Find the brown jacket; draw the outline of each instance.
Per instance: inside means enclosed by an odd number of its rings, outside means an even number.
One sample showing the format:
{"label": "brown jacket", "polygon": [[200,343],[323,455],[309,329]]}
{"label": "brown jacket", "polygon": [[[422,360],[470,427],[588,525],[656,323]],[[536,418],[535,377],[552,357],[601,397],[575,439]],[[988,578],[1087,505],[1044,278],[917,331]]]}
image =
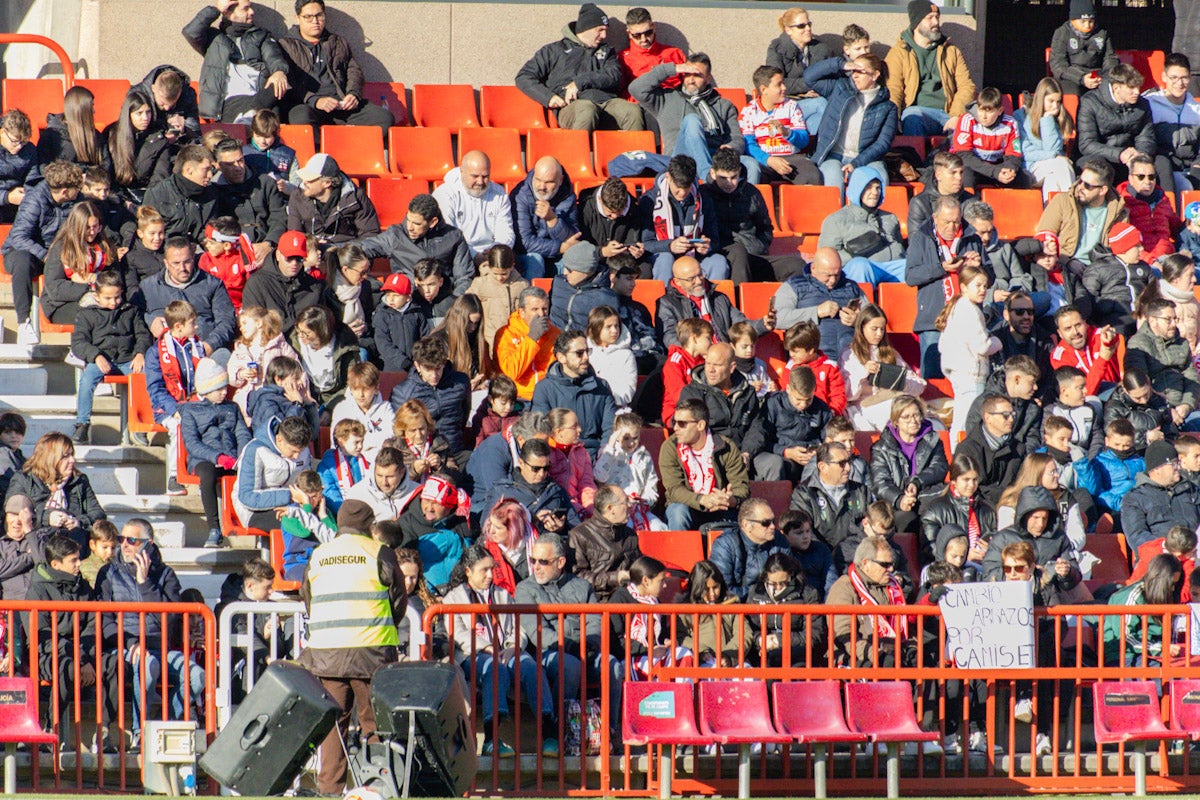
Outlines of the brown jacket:
{"label": "brown jacket", "polygon": [[[869,663],[871,658],[870,644],[873,637],[873,618],[869,615],[857,615],[856,641],[852,643],[851,638],[852,629],[850,616],[840,615],[833,617],[832,624],[835,643],[839,652],[844,655],[848,655],[853,644],[858,663]],[[827,594],[825,604],[833,606],[851,606],[862,605],[848,574],[844,574],[834,582]],[[868,592],[879,604],[885,606],[890,604],[885,586],[874,584],[864,580]]]}
{"label": "brown jacket", "polygon": [[[730,487],[735,498],[740,502],[749,497],[749,480],[747,466],[743,460],[741,450],[728,438],[714,434],[716,440],[714,446],[715,489]],[[700,496],[689,488],[683,468],[678,455],[676,435],[670,435],[660,448],[659,466],[667,503],[682,503],[695,510],[703,510],[699,500]]]}
{"label": "brown jacket", "polygon": [[569,544],[573,561],[572,572],[591,583],[600,601],[606,601],[623,584],[617,579],[620,572],[627,571],[640,554],[637,534],[627,525],[616,526],[608,522],[601,516],[596,515],[569,531]]}
{"label": "brown jacket", "polygon": [[[1055,195],[1047,204],[1037,224],[1037,231],[1050,230],[1058,236],[1060,256],[1071,257],[1075,255],[1081,231],[1081,207],[1075,196],[1078,180],[1069,190]],[[1128,215],[1123,201],[1114,189],[1110,188],[1106,196],[1107,212],[1101,243],[1106,243],[1109,230],[1115,222],[1127,219]]]}
{"label": "brown jacket", "polygon": [[499,283],[491,274],[483,274],[474,278],[466,291],[475,295],[481,303],[483,316],[481,324],[486,342],[493,343],[497,333],[508,321],[510,315],[518,308],[518,299],[521,292],[530,285],[526,280],[515,276],[506,284]]}
{"label": "brown jacket", "polygon": [[[946,100],[945,111],[953,117],[965,113],[968,105],[976,99],[976,86],[971,77],[961,50],[944,39],[937,47],[937,60]],[[908,43],[901,37],[889,52],[885,60],[888,70],[887,86],[892,100],[901,111],[915,103],[920,82],[917,58]]]}

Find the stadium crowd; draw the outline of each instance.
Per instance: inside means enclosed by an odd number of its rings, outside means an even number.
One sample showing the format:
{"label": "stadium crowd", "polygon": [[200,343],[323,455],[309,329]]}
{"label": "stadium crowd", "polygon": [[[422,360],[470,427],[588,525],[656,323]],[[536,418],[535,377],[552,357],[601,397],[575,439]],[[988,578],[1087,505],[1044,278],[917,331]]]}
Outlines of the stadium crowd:
{"label": "stadium crowd", "polygon": [[[909,25],[882,60],[859,25],[821,41],[805,9],[784,11],[741,111],[715,90],[709,56],[661,45],[645,8],[627,12],[628,49],[607,44],[608,17],[590,2],[519,70],[515,85],[570,129],[654,129],[662,151],[621,153],[601,184],[578,191],[554,157],[540,158],[510,190],[493,181],[487,153],[468,151],[432,193],[413,197],[403,220],[383,230],[368,193],[326,152],[302,162],[280,139],[280,124],[392,126],[392,111],[365,100],[362,73],[346,40],[327,28],[324,0],[296,0],[294,26],[280,39],[256,25],[249,0],[221,0],[200,10],[182,33],[204,59],[196,94],[182,69],[158,66],[128,91],[117,122],[97,132],[91,91],[75,86],[32,145],[33,119],[12,107],[0,119],[0,219],[13,225],[3,245],[23,345],[40,341],[38,317],[74,327],[68,361],[80,371],[74,435],[44,434],[25,461],[21,416],[0,415],[6,521],[0,556],[3,598],[179,601],[184,595],[144,519],[114,528],[75,461],[74,446],[89,442],[93,397],[105,376],[144,372],[155,421],[167,429],[169,470],[180,446],[198,482],[212,548],[223,546],[219,482],[234,477],[233,514],[248,529],[283,528],[282,579],[299,581],[312,613],[306,661],[369,729],[365,680],[396,654],[405,594],[409,603],[667,603],[665,564],[641,554],[639,541],[660,531],[723,530],[690,576],[681,602],[865,605],[935,602],[944,584],[965,580],[1033,580],[1037,602],[1165,603],[1190,598],[1200,502],[1200,307],[1194,297],[1200,202],[1176,212],[1175,193],[1200,186],[1200,106],[1188,92],[1193,67],[1182,53],[1166,56],[1159,90],[1117,59],[1090,0],[1072,0],[1064,27],[1049,33],[1049,73],[1009,111],[999,90],[975,85],[962,53],[943,33],[937,5],[909,2]],[[598,630],[565,630],[566,649],[533,647],[535,619],[518,628],[457,625],[457,658],[476,652],[483,720],[509,715],[507,692],[491,690],[493,670],[535,698],[534,658],[573,695],[585,670],[623,680],[624,663],[573,656]],[[905,621],[863,616],[853,640],[849,618],[784,631],[775,617],[750,637],[765,658],[803,660],[806,642],[833,641],[848,664],[885,645],[894,663],[915,657]],[[754,183],[836,185],[846,204],[823,221],[815,253],[773,251],[772,213]],[[712,629],[692,631],[673,648],[651,612],[617,634],[641,677],[663,664],[723,664]],[[1047,201],[1035,237],[1001,240],[1006,221],[977,195],[981,187],[1041,188]],[[1102,523],[1137,551],[1131,585],[1089,588],[1088,535]],[[908,361],[873,290],[885,282],[917,289]],[[748,319],[716,282],[783,281],[761,318]],[[276,571],[259,559],[226,584],[222,600],[266,598]],[[204,678],[174,644],[158,669],[203,690]],[[1103,634],[1164,658],[1164,641],[1132,627]],[[790,481],[790,510],[777,515],[754,482]],[[904,221],[881,206],[921,175]],[[345,779],[336,739],[321,775],[324,790]],[[633,298],[640,279],[664,285],[653,311]],[[200,120],[250,125],[244,144]],[[778,364],[759,356],[764,336],[783,344]],[[973,726],[947,746],[987,747]],[[928,163],[895,136],[929,141]],[[907,561],[895,535],[912,534],[919,545]],[[1048,720],[1038,719],[1038,752],[1049,752]],[[363,589],[352,598],[328,599],[349,584]],[[507,744],[487,739],[485,751],[511,755]],[[187,492],[171,473],[167,494]],[[1017,719],[1033,719],[1026,695]]]}

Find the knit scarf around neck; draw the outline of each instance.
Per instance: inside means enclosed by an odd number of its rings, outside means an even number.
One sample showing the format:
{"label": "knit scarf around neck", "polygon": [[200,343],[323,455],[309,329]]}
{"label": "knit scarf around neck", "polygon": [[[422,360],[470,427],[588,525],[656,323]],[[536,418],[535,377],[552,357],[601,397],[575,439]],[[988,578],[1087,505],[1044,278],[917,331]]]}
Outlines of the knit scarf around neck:
{"label": "knit scarf around neck", "polygon": [[668,173],[664,172],[655,179],[657,194],[652,211],[652,218],[657,241],[669,241],[676,238],[676,227],[680,231],[679,235],[692,239],[704,228],[702,200],[695,183],[688,189],[694,212],[689,219],[676,220]]}

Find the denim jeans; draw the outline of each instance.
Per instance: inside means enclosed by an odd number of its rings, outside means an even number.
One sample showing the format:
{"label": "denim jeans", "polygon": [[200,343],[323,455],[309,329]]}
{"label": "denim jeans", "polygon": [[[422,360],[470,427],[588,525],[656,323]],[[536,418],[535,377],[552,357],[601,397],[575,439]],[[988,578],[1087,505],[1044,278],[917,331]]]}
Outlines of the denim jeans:
{"label": "denim jeans", "polygon": [[825,97],[804,98],[797,101],[802,113],[805,125],[811,137],[815,138],[817,133],[827,105],[827,101]]}
{"label": "denim jeans", "polygon": [[[104,379],[105,375],[95,363],[89,363],[83,370],[79,380],[79,386],[77,398],[77,405],[76,424],[89,424],[93,407],[93,400],[97,385]],[[129,373],[131,362],[126,362],[121,364],[115,364],[111,375],[125,375]]]}
{"label": "denim jeans", "polygon": [[[201,666],[193,662],[185,662],[183,651],[172,650],[167,653],[167,681],[170,687],[170,719],[180,720],[184,717],[183,694],[183,669],[188,667],[188,698],[190,703],[204,707],[205,671]],[[146,696],[148,706],[152,706],[159,700],[158,693],[161,686],[161,672],[160,651],[145,653],[147,687]],[[142,717],[141,702],[141,682],[142,670],[134,660],[131,665],[134,674],[133,703],[133,731],[139,731]],[[148,637],[146,641],[149,647],[152,638]],[[148,719],[151,712],[147,709]]]}
{"label": "denim jeans", "polygon": [[[564,702],[573,699],[580,699],[581,680],[583,676],[583,662],[574,654],[551,650],[542,654],[542,662],[545,674],[552,682],[553,697],[557,698],[561,686]],[[595,652],[589,656],[587,666],[587,684],[590,692],[600,688],[602,669],[609,673],[610,689],[609,726],[612,731],[620,731],[621,698],[624,675],[624,666],[622,661],[612,656],[607,656],[607,664],[602,664],[603,654]]]}
{"label": "denim jeans", "polygon": [[941,368],[941,358],[938,344],[941,333],[935,330],[918,333],[919,339],[920,355],[921,361],[919,370],[922,377],[927,379],[944,377]]}
{"label": "denim jeans", "polygon": [[736,520],[737,514],[736,510],[725,512],[710,512],[693,509],[685,504],[681,503],[671,503],[666,506],[665,513],[668,530],[697,530],[702,524],[713,521]]}
{"label": "denim jeans", "polygon": [[[819,163],[818,168],[821,172],[824,185],[839,187],[841,199],[845,203],[845,183],[842,168],[849,160],[835,154],[831,157]],[[885,189],[888,185],[888,172],[885,164],[880,161],[874,161],[866,165],[875,169],[881,177],[881,183]]]}
{"label": "denim jeans", "polygon": [[945,135],[944,124],[950,120],[949,114],[940,109],[917,106],[908,106],[901,114],[900,119],[902,131],[902,135],[923,137]]}
{"label": "denim jeans", "polygon": [[[509,717],[509,693],[513,683],[513,676],[517,658],[512,656],[504,663],[499,663],[491,653],[477,653],[475,657],[476,680],[482,699],[482,722],[490,722],[498,711],[501,717]],[[521,695],[528,708],[536,709],[539,685],[536,661],[527,653],[520,653],[520,667]],[[553,696],[547,678],[547,671],[543,670],[541,677],[541,715],[553,715]],[[471,667],[465,659],[461,665],[465,675],[469,678]],[[498,688],[493,682],[498,671]]]}
{"label": "denim jeans", "polygon": [[843,268],[843,273],[850,279],[860,283],[868,282],[874,285],[894,282],[901,283],[905,281],[907,260],[903,258],[889,261],[874,261],[861,257],[855,257],[846,262]]}
{"label": "denim jeans", "polygon": [[[725,280],[729,278],[730,272],[729,264],[723,255],[715,253],[702,257],[696,256],[700,262],[702,273],[711,281]],[[672,267],[678,256],[668,251],[655,256],[653,264],[653,278],[668,284],[672,279]]]}
{"label": "denim jeans", "polygon": [[698,178],[704,180],[711,168],[711,152],[700,116],[696,114],[692,114],[683,117],[674,147],[673,155],[686,155],[692,157],[696,162]]}
{"label": "denim jeans", "polygon": [[546,267],[544,257],[538,254],[532,254],[528,253],[519,255],[517,257],[518,266],[525,279],[531,281],[534,279],[545,277]]}

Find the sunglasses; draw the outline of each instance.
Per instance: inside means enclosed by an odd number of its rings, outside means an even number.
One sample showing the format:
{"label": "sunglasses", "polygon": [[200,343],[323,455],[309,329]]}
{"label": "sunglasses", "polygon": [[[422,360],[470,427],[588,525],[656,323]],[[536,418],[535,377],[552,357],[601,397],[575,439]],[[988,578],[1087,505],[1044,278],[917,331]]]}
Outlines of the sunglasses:
{"label": "sunglasses", "polygon": [[1100,190],[1106,188],[1104,184],[1092,184],[1080,178],[1079,183],[1083,188],[1090,190]]}
{"label": "sunglasses", "polygon": [[535,473],[543,473],[547,472],[549,468],[548,464],[546,465],[534,465],[527,462],[523,462],[526,467],[531,471]]}
{"label": "sunglasses", "polygon": [[551,559],[546,559],[531,557],[530,562],[535,565],[546,566],[551,566],[557,564],[557,558]]}
{"label": "sunglasses", "polygon": [[150,541],[146,538],[122,536],[119,537],[122,544],[134,546]]}
{"label": "sunglasses", "polygon": [[835,466],[839,467],[843,467],[851,463],[849,459],[842,460],[831,460],[825,463]]}
{"label": "sunglasses", "polygon": [[1034,310],[1031,306],[1027,308],[1013,308],[1009,310],[1010,314],[1018,316],[1031,316],[1034,314]]}
{"label": "sunglasses", "polygon": [[629,32],[629,37],[635,39],[646,39],[653,38],[655,33],[654,29],[650,29],[645,31],[635,32]]}
{"label": "sunglasses", "polygon": [[1158,177],[1155,173],[1143,174],[1133,174],[1131,173],[1129,177],[1133,179],[1154,181],[1158,181]]}
{"label": "sunglasses", "polygon": [[875,564],[888,571],[894,571],[896,567],[895,561],[881,561],[874,559],[870,560]]}
{"label": "sunglasses", "polygon": [[804,23],[797,23],[791,24],[787,26],[788,28],[803,29],[808,29],[812,27],[812,22],[806,22]]}
{"label": "sunglasses", "polygon": [[1019,565],[1005,564],[1003,567],[1003,572],[1007,574],[1016,573],[1021,573],[1029,571],[1030,567],[1024,564]]}
{"label": "sunglasses", "polygon": [[1011,411],[999,412],[987,412],[988,414],[996,416],[1000,416],[1005,419],[1010,420],[1015,417],[1015,413]]}
{"label": "sunglasses", "polygon": [[745,521],[753,523],[762,527],[774,527],[776,523],[774,519],[769,518],[761,520],[757,519],[748,519]]}

